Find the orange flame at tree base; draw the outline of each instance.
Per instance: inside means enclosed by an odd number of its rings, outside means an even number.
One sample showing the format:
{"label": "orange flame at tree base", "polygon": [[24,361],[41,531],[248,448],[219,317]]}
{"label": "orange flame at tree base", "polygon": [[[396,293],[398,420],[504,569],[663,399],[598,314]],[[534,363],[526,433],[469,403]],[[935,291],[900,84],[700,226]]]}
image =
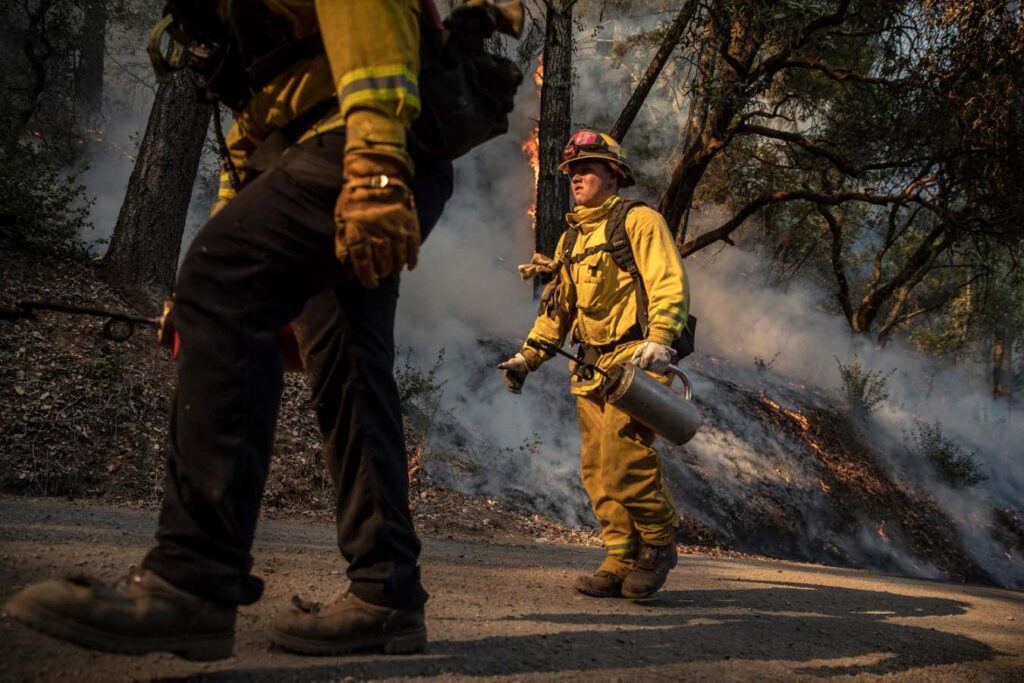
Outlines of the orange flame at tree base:
{"label": "orange flame at tree base", "polygon": [[[539,180],[539,122],[531,131],[527,140],[522,144],[521,149],[526,156],[534,175],[534,201],[527,210],[533,228],[536,228],[536,213],[537,209],[536,198],[536,191]],[[537,88],[538,96],[543,83],[543,76],[544,70],[542,56],[538,60],[538,66],[533,75],[533,79]]]}

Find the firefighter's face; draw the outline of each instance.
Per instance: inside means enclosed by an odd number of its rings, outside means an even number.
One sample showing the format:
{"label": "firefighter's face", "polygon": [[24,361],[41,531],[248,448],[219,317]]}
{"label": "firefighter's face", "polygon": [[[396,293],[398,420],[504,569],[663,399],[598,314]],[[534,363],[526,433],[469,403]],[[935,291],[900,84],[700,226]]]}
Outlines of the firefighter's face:
{"label": "firefighter's face", "polygon": [[572,193],[576,204],[586,207],[596,207],[601,205],[610,197],[617,192],[618,184],[616,177],[607,164],[599,161],[586,160],[573,163],[569,166]]}

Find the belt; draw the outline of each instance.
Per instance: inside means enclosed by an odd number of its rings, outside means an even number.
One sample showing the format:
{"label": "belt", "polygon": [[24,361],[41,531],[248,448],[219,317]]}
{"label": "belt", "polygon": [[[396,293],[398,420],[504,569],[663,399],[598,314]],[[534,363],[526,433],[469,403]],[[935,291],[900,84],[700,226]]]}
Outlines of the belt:
{"label": "belt", "polygon": [[599,355],[603,355],[612,351],[623,344],[644,339],[644,335],[639,325],[634,325],[618,339],[612,342],[601,345],[594,345],[581,342],[581,347],[584,352],[589,349],[596,351]]}
{"label": "belt", "polygon": [[269,134],[265,140],[260,143],[248,158],[246,164],[247,170],[262,172],[268,170],[273,163],[277,161],[287,148],[294,144],[304,133],[316,123],[331,113],[338,110],[338,102],[334,96],[308,109],[294,119]]}

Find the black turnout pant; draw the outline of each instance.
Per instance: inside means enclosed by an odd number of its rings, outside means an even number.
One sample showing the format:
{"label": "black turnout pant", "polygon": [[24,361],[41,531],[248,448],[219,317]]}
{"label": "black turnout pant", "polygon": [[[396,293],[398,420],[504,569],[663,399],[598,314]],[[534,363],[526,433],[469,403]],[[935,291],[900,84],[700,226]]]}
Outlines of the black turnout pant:
{"label": "black turnout pant", "polygon": [[[251,549],[269,464],[283,381],[283,360],[275,333],[293,321],[312,391],[312,401],[324,439],[325,454],[337,494],[338,544],[349,565],[350,590],[369,603],[394,607],[419,606],[428,598],[419,581],[418,558],[420,547],[409,513],[407,463],[398,395],[393,373],[394,352],[393,329],[399,284],[397,276],[383,281],[377,290],[364,289],[335,258],[333,208],[342,183],[343,133],[333,132],[294,146],[204,226],[190,247],[178,277],[173,321],[181,336],[177,389],[172,409],[167,479],[155,548],[145,557],[144,566],[184,590],[222,604],[251,604],[262,594],[262,581],[251,575]],[[413,187],[424,237],[437,221],[452,190],[451,163],[419,160]]]}

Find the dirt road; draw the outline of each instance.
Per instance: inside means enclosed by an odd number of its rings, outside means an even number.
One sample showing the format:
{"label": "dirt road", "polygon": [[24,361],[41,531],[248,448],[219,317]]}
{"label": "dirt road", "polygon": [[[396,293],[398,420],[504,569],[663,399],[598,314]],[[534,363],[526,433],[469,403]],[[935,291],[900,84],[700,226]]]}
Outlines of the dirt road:
{"label": "dirt road", "polygon": [[[314,599],[329,599],[340,587],[343,576],[330,525],[299,521],[264,521],[255,548],[257,572],[268,582],[264,600],[241,611],[235,657],[221,662],[197,665],[166,654],[135,657],[96,654],[45,638],[3,617],[0,623],[0,680],[103,681],[133,680],[264,681],[331,681],[409,678],[543,680],[817,680],[840,675],[846,680],[949,681],[1024,681],[1024,593],[910,580],[884,575],[790,563],[683,556],[660,597],[646,603],[585,598],[568,588],[572,575],[596,566],[601,550],[547,543],[496,544],[427,538],[422,560],[425,582],[432,595],[427,611],[431,642],[425,654],[407,657],[304,658],[269,649],[264,630],[273,611],[295,593]],[[25,583],[59,573],[84,570],[112,577],[140,558],[150,543],[155,514],[62,502],[0,497],[0,599],[5,599]]]}

